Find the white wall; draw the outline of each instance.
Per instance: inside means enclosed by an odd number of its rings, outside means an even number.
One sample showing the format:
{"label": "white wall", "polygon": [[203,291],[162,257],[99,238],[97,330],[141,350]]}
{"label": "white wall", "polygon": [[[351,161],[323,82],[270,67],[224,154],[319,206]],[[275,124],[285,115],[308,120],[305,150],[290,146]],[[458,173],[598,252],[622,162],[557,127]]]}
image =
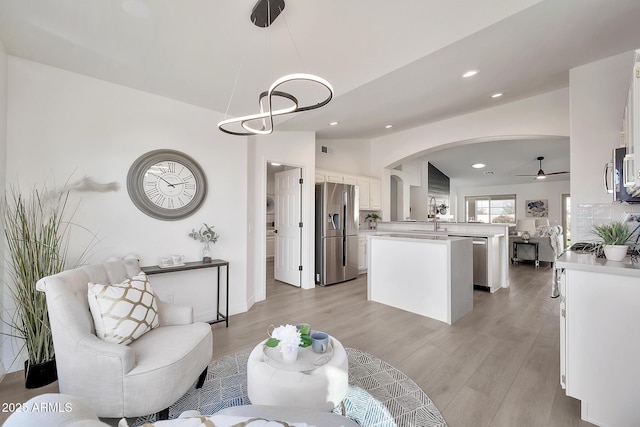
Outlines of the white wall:
{"label": "white wall", "polygon": [[430,124],[372,140],[372,173],[382,178],[382,207],[384,221],[389,219],[389,185],[388,172],[383,169],[394,167],[407,160],[427,154],[429,150],[434,148],[479,142],[486,138],[501,138],[509,136],[569,136],[569,90],[565,88],[537,96]]}
{"label": "white wall", "polygon": [[[184,253],[188,261],[201,259],[202,244],[186,236],[192,228],[199,228],[204,221],[215,226],[220,238],[213,249],[213,256],[230,261],[230,314],[247,310],[247,139],[225,135],[217,130],[216,124],[222,117],[209,110],[10,56],[8,71],[7,183],[19,182],[22,189],[47,182],[50,187],[60,186],[71,176],[72,180],[89,176],[102,183],[115,181],[120,184],[120,191],[105,193],[72,193],[71,206],[79,203],[74,221],[96,234],[100,239],[88,262],[99,262],[112,254],[124,255],[132,251],[139,256],[142,265],[155,265],[162,256],[173,253]],[[126,178],[129,167],[137,157],[144,153],[159,148],[170,148],[185,152],[195,158],[205,170],[209,185],[208,197],[201,209],[191,217],[177,221],[161,221],[146,216],[133,205],[126,190]],[[70,250],[72,260],[83,247],[87,233],[74,232]],[[196,311],[211,310],[211,302],[190,294]],[[192,276],[185,273],[183,280],[188,282]],[[182,292],[176,289],[176,300]]]}
{"label": "white wall", "polygon": [[457,211],[456,210],[457,221],[465,222],[465,196],[472,196],[511,194],[516,194],[516,219],[523,219],[526,217],[525,212],[525,206],[526,200],[535,200],[544,199],[548,200],[549,206],[549,220],[551,225],[562,225],[562,194],[568,194],[570,190],[570,181],[546,182],[533,182],[529,184],[460,188],[456,187],[455,180],[452,180],[452,196],[455,192]]}
{"label": "white wall", "polygon": [[[4,193],[6,177],[6,168],[7,164],[6,151],[7,144],[6,139],[6,126],[7,86],[8,62],[8,57],[1,41],[0,42],[0,192]],[[2,252],[2,247],[0,244],[0,255]]]}
{"label": "white wall", "polygon": [[[368,140],[317,140],[315,153],[316,163],[316,168],[321,169],[342,172],[346,174],[368,176],[372,175],[371,165],[369,160],[371,156],[371,142]],[[322,146],[326,146],[328,150],[327,154],[322,152]]]}
{"label": "white wall", "polygon": [[266,178],[267,162],[276,162],[286,165],[302,168],[304,180],[302,202],[302,220],[305,225],[303,229],[302,256],[303,267],[302,288],[309,289],[315,286],[313,278],[314,268],[314,221],[315,211],[314,207],[315,139],[314,132],[275,132],[270,135],[249,138],[248,183],[249,187],[248,224],[248,275],[250,291],[247,299],[249,306],[266,298],[266,197],[267,185]]}
{"label": "white wall", "polygon": [[[602,171],[605,163],[611,159],[611,150],[618,146],[623,114],[631,78],[633,62],[633,52],[631,51],[575,68],[570,71],[570,79],[571,137],[570,141],[571,183],[571,212],[578,212],[578,204],[611,203],[611,195],[604,193],[602,181]],[[575,214],[572,218],[572,241],[577,242],[592,238],[580,232]]]}
{"label": "white wall", "polygon": [[[7,66],[8,58],[4,46],[0,40],[0,195],[4,195],[5,187],[7,162],[6,153],[6,115],[7,93],[7,78],[8,70]],[[9,347],[4,344],[8,337],[2,335],[0,338],[0,382],[4,376],[5,370],[13,353],[7,351]],[[0,236],[0,266],[4,267],[4,263],[6,250],[4,236]],[[0,311],[4,306],[4,287],[0,287]],[[0,322],[0,334],[7,331],[7,326],[2,322]],[[5,268],[0,268],[0,284],[4,282],[4,274]]]}

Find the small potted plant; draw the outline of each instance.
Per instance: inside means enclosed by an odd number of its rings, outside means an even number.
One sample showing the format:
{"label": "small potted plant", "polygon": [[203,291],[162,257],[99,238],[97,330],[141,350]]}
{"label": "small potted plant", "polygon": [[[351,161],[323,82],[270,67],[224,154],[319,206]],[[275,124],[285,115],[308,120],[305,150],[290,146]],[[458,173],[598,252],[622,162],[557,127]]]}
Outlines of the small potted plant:
{"label": "small potted plant", "polygon": [[204,243],[203,254],[203,263],[211,263],[212,261],[210,250],[211,250],[210,245],[216,243],[219,237],[219,236],[214,230],[215,226],[208,226],[205,222],[198,232],[194,228],[188,236],[203,243]]}
{"label": "small potted plant", "polygon": [[629,246],[629,242],[634,231],[628,226],[626,222],[619,221],[615,221],[610,223],[601,225],[593,225],[591,232],[601,240],[600,244],[607,259],[613,261],[622,261],[626,256]]}
{"label": "small potted plant", "polygon": [[297,359],[298,351],[300,347],[304,348],[310,346],[312,342],[310,336],[310,326],[307,324],[302,324],[298,326],[288,324],[276,327],[272,332],[270,338],[264,343],[268,347],[277,347],[282,354],[283,361],[287,363],[292,363]]}
{"label": "small potted plant", "polygon": [[365,220],[367,220],[369,224],[369,228],[372,229],[376,229],[377,225],[377,220],[381,219],[381,217],[378,213],[374,212],[373,212],[366,215]]}

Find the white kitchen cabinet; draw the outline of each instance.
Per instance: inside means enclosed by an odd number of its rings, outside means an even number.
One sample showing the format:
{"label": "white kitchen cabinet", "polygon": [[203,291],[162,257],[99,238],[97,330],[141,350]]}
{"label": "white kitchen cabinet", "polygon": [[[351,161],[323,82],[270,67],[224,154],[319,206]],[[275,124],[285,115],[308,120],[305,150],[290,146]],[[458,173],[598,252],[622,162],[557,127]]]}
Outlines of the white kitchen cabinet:
{"label": "white kitchen cabinet", "polygon": [[635,196],[640,196],[640,50],[635,51],[635,63],[633,69],[630,88],[628,94],[623,121],[623,130],[625,134],[626,140],[627,153],[624,158],[623,175],[623,182],[628,192]]}
{"label": "white kitchen cabinet", "polygon": [[354,185],[358,185],[358,177],[354,176],[346,175],[343,176],[343,181],[341,181],[345,184]]}
{"label": "white kitchen cabinet", "polygon": [[380,180],[373,177],[370,181],[370,204],[369,209],[381,209],[381,187]]}
{"label": "white kitchen cabinet", "polygon": [[581,400],[581,419],[603,426],[640,426],[640,388],[638,384],[640,377],[640,308],[640,278],[632,275],[608,273],[605,264],[599,269],[604,272],[584,271],[584,266],[575,266],[559,261],[557,266],[565,268],[561,290],[562,296],[560,317],[561,383],[566,390],[566,394]]}
{"label": "white kitchen cabinet", "polygon": [[360,209],[371,210],[379,210],[381,207],[381,189],[380,180],[376,178],[343,174],[339,172],[316,169],[315,174],[315,183],[328,182],[343,183],[359,186],[359,205]]}
{"label": "white kitchen cabinet", "polygon": [[343,175],[339,173],[335,172],[326,172],[325,177],[326,182],[341,183],[343,183]]}
{"label": "white kitchen cabinet", "polygon": [[367,269],[367,253],[366,249],[367,243],[367,235],[359,235],[358,248],[358,265],[359,273],[365,273]]}
{"label": "white kitchen cabinet", "polygon": [[357,180],[357,184],[359,188],[359,203],[360,209],[370,209],[370,179],[368,178],[359,177]]}

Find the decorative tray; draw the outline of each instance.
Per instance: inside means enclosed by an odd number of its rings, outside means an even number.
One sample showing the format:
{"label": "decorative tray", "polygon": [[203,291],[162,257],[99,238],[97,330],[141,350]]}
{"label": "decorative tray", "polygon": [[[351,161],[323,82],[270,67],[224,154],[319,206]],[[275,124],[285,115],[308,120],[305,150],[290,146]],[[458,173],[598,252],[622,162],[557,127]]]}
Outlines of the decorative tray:
{"label": "decorative tray", "polygon": [[182,263],[178,264],[166,264],[168,265],[159,264],[159,267],[162,268],[169,268],[180,267],[185,265],[185,263]]}
{"label": "decorative tray", "polygon": [[264,362],[272,366],[277,369],[289,371],[294,371],[301,372],[314,370],[326,364],[332,359],[333,355],[334,347],[332,338],[330,338],[328,347],[326,353],[314,353],[311,346],[304,348],[299,348],[297,360],[292,363],[287,363],[283,361],[282,354],[277,347],[271,347],[263,346]]}

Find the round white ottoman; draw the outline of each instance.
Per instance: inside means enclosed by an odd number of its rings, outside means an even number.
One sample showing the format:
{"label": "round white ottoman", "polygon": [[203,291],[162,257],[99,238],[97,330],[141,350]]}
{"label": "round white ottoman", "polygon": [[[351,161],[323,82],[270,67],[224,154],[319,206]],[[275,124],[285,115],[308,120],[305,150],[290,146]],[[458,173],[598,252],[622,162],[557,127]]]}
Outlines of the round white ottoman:
{"label": "round white ottoman", "polygon": [[[255,347],[248,358],[247,367],[247,385],[248,397],[253,405],[270,405],[303,408],[314,409],[322,411],[331,411],[340,404],[346,395],[348,386],[348,358],[343,346],[337,339],[331,337],[333,348],[332,357],[328,362],[315,369],[300,372],[291,370],[278,369],[277,365],[270,364],[264,352],[264,341]],[[311,347],[300,348],[300,352],[312,352]]]}

